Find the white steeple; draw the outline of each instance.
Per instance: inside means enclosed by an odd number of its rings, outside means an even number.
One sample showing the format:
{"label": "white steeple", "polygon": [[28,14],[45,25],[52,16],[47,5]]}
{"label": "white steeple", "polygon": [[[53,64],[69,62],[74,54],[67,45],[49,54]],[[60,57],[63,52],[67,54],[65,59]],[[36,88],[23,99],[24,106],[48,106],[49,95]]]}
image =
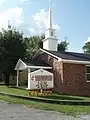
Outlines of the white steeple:
{"label": "white steeple", "polygon": [[49,0],[49,20],[48,18],[49,22],[49,28],[52,28],[52,17],[51,4],[51,0]]}
{"label": "white steeple", "polygon": [[43,49],[55,51],[57,51],[57,39],[55,35],[55,29],[53,29],[52,20],[52,15],[51,4],[51,0],[49,0],[49,10],[48,23],[48,28],[45,33],[45,39],[43,41]]}

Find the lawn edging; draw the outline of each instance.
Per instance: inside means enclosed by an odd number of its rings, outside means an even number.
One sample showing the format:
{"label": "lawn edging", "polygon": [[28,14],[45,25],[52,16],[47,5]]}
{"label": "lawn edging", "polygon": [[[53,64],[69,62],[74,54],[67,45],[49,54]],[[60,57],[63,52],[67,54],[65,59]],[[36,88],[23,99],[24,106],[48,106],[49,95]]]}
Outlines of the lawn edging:
{"label": "lawn edging", "polygon": [[31,97],[20,95],[12,94],[4,92],[0,92],[0,95],[12,97],[19,98],[20,99],[31,100],[40,102],[51,103],[65,105],[90,105],[90,102],[88,101],[77,101],[63,100],[59,100],[51,99],[36,97]]}

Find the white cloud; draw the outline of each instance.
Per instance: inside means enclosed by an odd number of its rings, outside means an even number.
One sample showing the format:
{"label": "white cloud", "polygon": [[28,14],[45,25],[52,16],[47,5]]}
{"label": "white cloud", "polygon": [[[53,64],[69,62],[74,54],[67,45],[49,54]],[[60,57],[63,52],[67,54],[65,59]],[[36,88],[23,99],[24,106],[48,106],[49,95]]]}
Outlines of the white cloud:
{"label": "white cloud", "polygon": [[48,12],[43,9],[41,9],[39,13],[38,11],[33,17],[34,20],[36,24],[40,29],[44,29],[48,28]]}
{"label": "white cloud", "polygon": [[[40,32],[42,31],[43,33],[43,29],[45,31],[48,27],[49,26],[48,23],[48,13],[49,15],[48,11],[46,11],[43,9],[40,10],[40,11],[36,13],[33,17],[33,19],[36,25],[35,28],[37,28],[39,33]],[[55,30],[56,28],[56,30],[61,28],[56,24],[54,23],[54,19],[53,21],[53,25],[52,25]],[[30,31],[33,31],[31,30],[30,29],[29,27],[29,30]],[[35,32],[35,29],[34,30]]]}
{"label": "white cloud", "polygon": [[4,2],[7,0],[0,0],[0,5]]}
{"label": "white cloud", "polygon": [[[38,25],[38,27],[47,29],[49,26],[48,26],[48,15],[49,15],[48,11],[45,11],[44,9],[42,9],[38,12],[33,17],[36,23]],[[57,24],[54,24],[54,22],[53,22],[53,28],[55,28],[55,29],[59,29],[60,27]],[[54,20],[53,20],[54,21]]]}
{"label": "white cloud", "polygon": [[53,23],[53,28],[56,29],[60,29],[60,26],[56,24],[54,25]]}
{"label": "white cloud", "polygon": [[1,3],[5,0],[0,0],[0,4]]}
{"label": "white cloud", "polygon": [[15,27],[16,26],[22,23],[23,21],[22,22],[21,18],[23,11],[23,9],[18,7],[14,7],[16,8],[10,8],[6,10],[0,14],[0,30],[3,26],[3,28],[7,29],[8,25],[8,21],[10,21],[11,25]]}
{"label": "white cloud", "polygon": [[[0,5],[5,2],[8,1],[9,3],[9,0],[0,0]],[[29,1],[31,0],[19,0],[19,2],[24,3]],[[11,0],[11,1],[12,1],[13,0]]]}
{"label": "white cloud", "polygon": [[86,43],[90,42],[90,37],[87,38],[89,39],[84,42]]}
{"label": "white cloud", "polygon": [[36,35],[36,30],[33,28],[28,28],[28,31],[30,31],[30,33],[34,35],[35,33]]}

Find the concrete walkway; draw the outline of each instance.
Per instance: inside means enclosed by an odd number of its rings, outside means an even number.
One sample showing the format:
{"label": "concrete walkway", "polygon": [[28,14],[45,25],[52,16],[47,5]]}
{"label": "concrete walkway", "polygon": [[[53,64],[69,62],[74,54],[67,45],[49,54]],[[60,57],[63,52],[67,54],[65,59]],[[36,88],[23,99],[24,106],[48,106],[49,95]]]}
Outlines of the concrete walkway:
{"label": "concrete walkway", "polygon": [[29,108],[26,107],[22,105],[14,104],[9,104],[9,103],[4,101],[0,101],[0,120],[90,120],[90,116],[82,116],[75,118],[71,116],[68,116],[64,115],[61,113],[56,112],[52,111],[46,111],[37,109]]}

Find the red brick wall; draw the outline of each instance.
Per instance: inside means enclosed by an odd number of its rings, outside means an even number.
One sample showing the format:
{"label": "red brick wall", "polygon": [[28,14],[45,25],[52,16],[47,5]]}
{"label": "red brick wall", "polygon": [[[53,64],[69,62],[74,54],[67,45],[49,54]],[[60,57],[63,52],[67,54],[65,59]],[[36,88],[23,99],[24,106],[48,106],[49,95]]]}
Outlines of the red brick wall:
{"label": "red brick wall", "polygon": [[52,67],[52,71],[54,75],[54,82],[55,88],[54,86],[54,91],[64,94],[77,95],[83,95],[90,96],[90,83],[87,83],[85,77],[85,65],[65,63],[60,62],[56,59],[46,54],[43,54],[39,56],[38,59],[41,59],[45,61],[51,65]]}
{"label": "red brick wall", "polygon": [[85,65],[79,64],[71,64],[65,63],[63,64],[63,68],[64,82],[64,88],[63,92],[68,94],[77,95],[86,95],[90,96],[90,83],[86,82],[85,73]]}
{"label": "red brick wall", "polygon": [[76,95],[85,96],[90,96],[90,83],[88,82],[86,82],[85,73],[85,65],[80,64],[76,64],[64,63],[62,64],[57,61],[58,62],[54,64],[55,68],[56,68],[54,73],[55,79],[55,84],[56,82],[55,87],[54,91],[55,90],[57,92],[64,94]]}

